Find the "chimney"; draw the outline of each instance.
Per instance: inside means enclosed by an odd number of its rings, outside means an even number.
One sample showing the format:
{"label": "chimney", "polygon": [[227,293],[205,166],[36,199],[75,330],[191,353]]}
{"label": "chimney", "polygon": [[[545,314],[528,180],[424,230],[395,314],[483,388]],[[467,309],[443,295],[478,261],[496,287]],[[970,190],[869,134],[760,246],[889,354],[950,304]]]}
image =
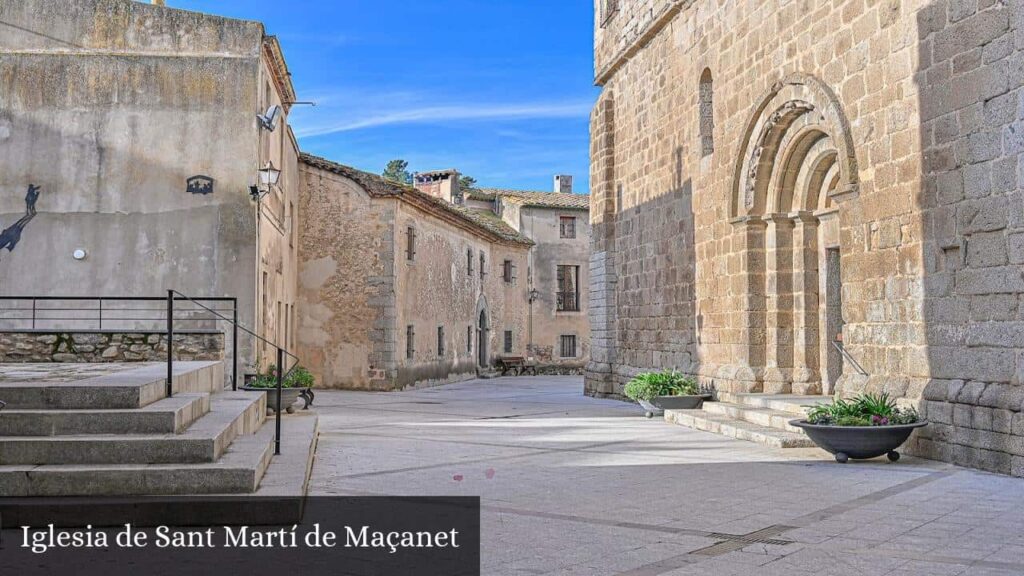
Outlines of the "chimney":
{"label": "chimney", "polygon": [[554,175],[554,186],[553,191],[557,193],[572,193],[573,183],[572,185],[573,177],[570,175]]}
{"label": "chimney", "polygon": [[414,175],[414,186],[422,192],[444,200],[450,203],[459,205],[463,204],[463,195],[459,185],[459,172],[453,169],[424,172],[419,172]]}

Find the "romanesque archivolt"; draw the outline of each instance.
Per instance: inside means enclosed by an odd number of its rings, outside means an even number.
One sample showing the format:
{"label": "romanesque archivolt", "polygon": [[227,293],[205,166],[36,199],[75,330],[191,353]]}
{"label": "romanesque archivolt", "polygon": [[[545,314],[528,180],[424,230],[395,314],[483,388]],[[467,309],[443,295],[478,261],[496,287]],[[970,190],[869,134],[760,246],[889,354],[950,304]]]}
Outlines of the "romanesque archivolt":
{"label": "romanesque archivolt", "polygon": [[820,80],[805,74],[794,74],[775,84],[758,103],[741,138],[734,175],[730,214],[734,218],[830,209],[833,196],[839,192],[856,190],[857,173],[853,145],[848,123],[834,92]]}
{"label": "romanesque archivolt", "polygon": [[24,229],[27,225],[37,214],[36,207],[36,203],[40,194],[40,187],[35,185],[29,184],[25,199],[26,208],[24,216],[5,229],[0,234],[0,249],[6,248],[10,252],[12,252],[20,240]]}

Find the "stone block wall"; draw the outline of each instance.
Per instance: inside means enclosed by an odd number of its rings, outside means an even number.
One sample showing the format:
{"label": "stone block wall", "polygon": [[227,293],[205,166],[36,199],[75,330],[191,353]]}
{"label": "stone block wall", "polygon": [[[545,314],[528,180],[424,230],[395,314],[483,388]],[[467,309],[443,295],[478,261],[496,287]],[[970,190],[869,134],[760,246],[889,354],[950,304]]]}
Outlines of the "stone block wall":
{"label": "stone block wall", "polygon": [[[71,363],[129,362],[166,362],[166,334],[141,331],[117,332],[90,332],[34,331],[30,332],[0,332],[0,363],[66,362]],[[174,334],[174,358],[183,361],[217,361],[225,358],[225,338],[221,332],[195,331],[183,331]]]}
{"label": "stone block wall", "polygon": [[[914,453],[1005,473],[1024,474],[1024,162],[1024,0],[939,0],[714,2],[709,0],[620,0],[618,14],[595,26],[596,77],[604,89],[592,116],[593,203],[616,204],[609,213],[593,208],[592,305],[593,357],[586,381],[588,394],[617,394],[627,377],[640,370],[674,367],[689,353],[692,373],[722,389],[786,392],[798,382],[809,391],[829,370],[808,347],[827,345],[836,329],[831,320],[809,327],[826,293],[812,288],[826,272],[825,257],[815,266],[810,250],[838,250],[843,344],[869,374],[859,375],[848,362],[827,390],[848,396],[863,391],[888,392],[917,407],[935,424],[916,434],[909,447]],[[803,127],[823,129],[839,150],[834,187],[812,208],[789,213],[770,202],[745,220],[744,182],[776,160],[773,149],[748,144],[806,104]],[[692,251],[685,248],[685,215],[678,211],[664,223],[658,214],[678,202],[680,182],[692,183]],[[701,81],[713,76],[713,123],[701,122]],[[712,125],[713,150],[706,154],[701,126]],[[759,191],[774,201],[782,179]],[[691,289],[678,272],[693,269]],[[819,236],[811,237],[803,223],[818,226]],[[757,108],[779,102],[796,108]],[[774,362],[785,355],[798,363]]]}

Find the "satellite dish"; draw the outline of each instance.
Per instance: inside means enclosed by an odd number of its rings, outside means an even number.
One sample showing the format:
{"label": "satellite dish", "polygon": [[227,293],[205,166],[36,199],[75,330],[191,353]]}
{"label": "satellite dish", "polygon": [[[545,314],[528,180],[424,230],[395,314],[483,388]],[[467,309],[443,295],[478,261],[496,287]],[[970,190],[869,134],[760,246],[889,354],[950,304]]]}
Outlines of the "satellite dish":
{"label": "satellite dish", "polygon": [[257,114],[256,116],[262,128],[266,129],[268,131],[273,132],[280,117],[282,112],[281,106],[276,105],[271,105],[264,114]]}

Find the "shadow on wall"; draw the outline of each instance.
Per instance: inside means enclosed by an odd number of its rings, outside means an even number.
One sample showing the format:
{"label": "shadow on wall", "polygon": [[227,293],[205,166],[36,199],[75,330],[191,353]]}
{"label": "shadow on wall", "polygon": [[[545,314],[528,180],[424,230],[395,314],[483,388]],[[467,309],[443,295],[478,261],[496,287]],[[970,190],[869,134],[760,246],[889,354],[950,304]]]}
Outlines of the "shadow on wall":
{"label": "shadow on wall", "polygon": [[[679,146],[675,151],[672,188],[665,193],[618,211],[616,217],[616,271],[618,282],[616,357],[613,372],[615,395],[621,395],[622,386],[637,373],[653,369],[676,369],[690,375],[697,375],[700,371],[698,324],[703,322],[697,311],[695,295],[695,228],[692,181],[685,174],[684,150]],[[629,206],[621,186],[617,193],[616,206]]]}
{"label": "shadow on wall", "polygon": [[1021,186],[1021,155],[1024,150],[1024,101],[1020,23],[1024,22],[1024,1],[967,3],[934,2],[918,13],[920,67],[915,74],[919,97],[921,147],[923,152],[921,182],[917,197],[922,219],[921,252],[924,343],[927,347],[928,381],[919,404],[932,424],[919,434],[913,445],[919,455],[998,472],[1024,475],[1024,380],[1024,204]]}
{"label": "shadow on wall", "polygon": [[25,215],[20,218],[9,227],[4,229],[0,233],[0,249],[6,249],[12,253],[21,239],[23,231],[27,224],[37,215],[36,205],[40,192],[40,187],[30,184],[25,199],[26,208]]}

